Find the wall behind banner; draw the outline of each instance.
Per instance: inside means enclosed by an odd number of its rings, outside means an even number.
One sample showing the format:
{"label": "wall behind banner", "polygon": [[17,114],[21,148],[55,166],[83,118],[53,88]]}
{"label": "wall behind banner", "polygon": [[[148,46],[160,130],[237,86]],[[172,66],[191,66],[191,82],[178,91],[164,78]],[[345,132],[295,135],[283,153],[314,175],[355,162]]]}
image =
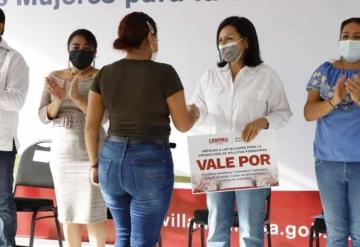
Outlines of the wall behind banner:
{"label": "wall behind banner", "polygon": [[[275,1],[257,0],[188,0],[184,1],[156,0],[149,2],[142,0],[104,0],[100,1],[78,0],[66,5],[71,1],[59,0],[47,1],[49,5],[41,5],[42,1],[13,0],[0,2],[7,16],[6,30],[4,36],[8,43],[23,54],[31,69],[30,88],[26,104],[21,113],[19,135],[23,148],[40,139],[50,137],[50,126],[44,127],[37,118],[37,110],[45,77],[49,72],[68,66],[66,44],[67,36],[76,28],[86,28],[94,32],[99,42],[96,64],[99,68],[120,58],[123,54],[112,49],[112,43],[116,36],[116,32],[119,21],[124,15],[132,11],[145,11],[158,22],[160,45],[158,61],[172,64],[177,70],[183,82],[188,99],[191,95],[195,86],[207,67],[214,66],[218,59],[215,43],[215,36],[218,25],[224,18],[233,15],[245,16],[255,24],[259,37],[263,60],[278,72],[283,81],[294,115],[289,125],[278,132],[280,167],[280,186],[277,190],[316,190],[316,186],[313,168],[312,145],[314,133],[314,123],[308,123],[303,120],[303,107],[306,97],[305,86],[312,72],[325,60],[337,58],[337,42],[341,20],[359,15],[360,1],[355,0],[339,1],[335,0],[297,1],[279,0]],[[177,175],[189,176],[186,136],[174,130],[170,140],[177,142],[178,148],[173,152]]]}

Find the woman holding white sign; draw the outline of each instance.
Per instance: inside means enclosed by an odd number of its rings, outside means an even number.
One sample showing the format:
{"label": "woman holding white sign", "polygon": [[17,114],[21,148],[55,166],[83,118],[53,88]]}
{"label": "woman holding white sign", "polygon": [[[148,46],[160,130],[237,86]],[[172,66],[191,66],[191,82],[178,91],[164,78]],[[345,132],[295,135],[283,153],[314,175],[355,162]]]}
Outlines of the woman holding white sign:
{"label": "woman holding white sign", "polygon": [[323,63],[313,74],[307,86],[308,96],[304,109],[305,120],[312,121],[317,120],[317,125],[314,145],[315,167],[318,185],[322,203],[327,231],[327,247],[347,247],[348,237],[352,238],[352,246],[360,246],[360,212],[358,208],[360,204],[360,153],[358,149],[360,145],[360,24],[360,18],[351,18],[341,23],[341,28],[338,47],[341,58],[335,61]]}
{"label": "woman holding white sign", "polygon": [[[218,66],[207,70],[196,89],[193,100],[200,112],[197,128],[202,128],[208,134],[239,133],[245,142],[251,142],[262,129],[278,128],[287,123],[292,114],[280,79],[274,70],[261,61],[258,39],[255,28],[249,20],[243,17],[234,16],[226,19],[219,26],[216,40],[221,60]],[[241,247],[258,247],[263,246],[264,232],[265,201],[270,192],[269,188],[260,189],[207,193],[207,204],[209,211],[209,228],[208,247],[223,246],[230,246],[230,229],[232,225],[232,218],[235,201],[236,203],[239,217],[240,243]]]}

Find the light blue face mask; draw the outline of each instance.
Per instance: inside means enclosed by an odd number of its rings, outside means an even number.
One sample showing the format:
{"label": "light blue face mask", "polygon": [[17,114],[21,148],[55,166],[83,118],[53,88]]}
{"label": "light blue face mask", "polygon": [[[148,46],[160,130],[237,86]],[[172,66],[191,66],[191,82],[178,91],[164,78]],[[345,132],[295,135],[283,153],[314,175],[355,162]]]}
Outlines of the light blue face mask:
{"label": "light blue face mask", "polygon": [[339,41],[339,52],[340,54],[347,62],[352,63],[356,62],[360,60],[360,40],[341,40],[343,41]]}

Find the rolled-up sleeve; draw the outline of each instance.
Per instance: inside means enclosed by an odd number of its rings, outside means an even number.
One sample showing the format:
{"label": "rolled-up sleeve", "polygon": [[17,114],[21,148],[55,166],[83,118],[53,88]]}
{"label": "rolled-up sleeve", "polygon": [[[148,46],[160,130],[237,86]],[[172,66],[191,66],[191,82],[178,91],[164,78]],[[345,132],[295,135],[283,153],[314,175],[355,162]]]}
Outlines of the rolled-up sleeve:
{"label": "rolled-up sleeve", "polygon": [[196,86],[194,92],[190,101],[190,104],[195,104],[199,110],[200,114],[200,116],[198,120],[197,121],[199,124],[205,120],[208,115],[208,111],[205,99],[204,92],[205,94],[204,88],[209,79],[209,71],[207,71],[202,77],[198,84]]}

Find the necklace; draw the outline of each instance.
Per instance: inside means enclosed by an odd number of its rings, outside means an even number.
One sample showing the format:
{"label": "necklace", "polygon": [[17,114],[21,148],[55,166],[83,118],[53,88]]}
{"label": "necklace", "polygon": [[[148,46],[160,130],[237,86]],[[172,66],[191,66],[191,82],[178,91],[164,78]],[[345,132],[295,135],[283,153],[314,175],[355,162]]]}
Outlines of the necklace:
{"label": "necklace", "polygon": [[71,75],[73,76],[77,75],[77,74],[81,76],[81,77],[90,78],[93,76],[94,72],[93,66],[92,68],[91,66],[83,70],[78,70],[78,69],[74,67],[70,67],[69,70]]}

